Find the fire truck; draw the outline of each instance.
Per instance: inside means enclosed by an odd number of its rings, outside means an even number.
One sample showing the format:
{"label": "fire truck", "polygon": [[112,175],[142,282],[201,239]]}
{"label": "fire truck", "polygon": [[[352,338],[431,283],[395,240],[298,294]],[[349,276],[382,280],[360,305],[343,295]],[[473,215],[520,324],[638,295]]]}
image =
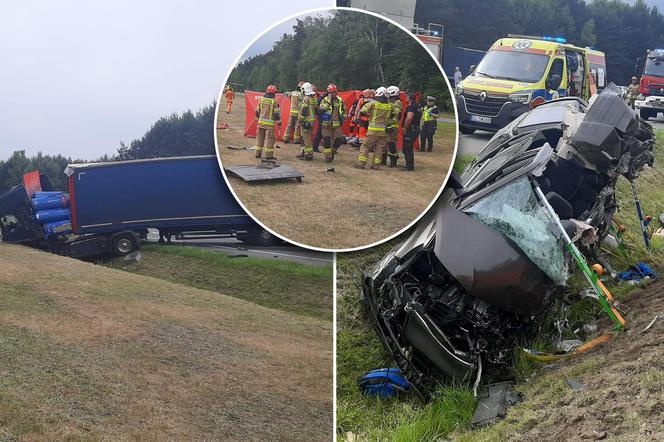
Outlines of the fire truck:
{"label": "fire truck", "polygon": [[656,118],[659,112],[664,112],[664,49],[655,49],[647,52],[644,63],[637,63],[637,67],[643,65],[640,82],[640,94],[635,102],[635,107],[639,112],[641,117],[646,120],[651,117]]}

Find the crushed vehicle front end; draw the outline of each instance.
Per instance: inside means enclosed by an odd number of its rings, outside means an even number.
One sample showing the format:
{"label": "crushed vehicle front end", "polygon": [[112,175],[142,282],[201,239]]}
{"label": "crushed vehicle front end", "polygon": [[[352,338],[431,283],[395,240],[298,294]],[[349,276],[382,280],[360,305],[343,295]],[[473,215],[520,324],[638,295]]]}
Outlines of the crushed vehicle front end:
{"label": "crushed vehicle front end", "polygon": [[[409,238],[385,256],[364,278],[363,291],[379,337],[407,378],[423,398],[428,398],[439,383],[478,381],[484,375],[496,380],[509,377],[517,344],[534,336],[540,329],[544,317],[556,299],[560,299],[571,269],[571,260],[565,253],[565,239],[556,226],[556,217],[587,256],[596,256],[599,243],[609,232],[613,215],[616,211],[615,184],[620,174],[633,180],[645,164],[652,164],[653,130],[610,91],[596,98],[590,107],[580,99],[564,99],[545,104],[524,115],[498,132],[458,180],[453,180],[429,214],[420,221]],[[548,201],[546,205],[538,198],[537,187]]]}

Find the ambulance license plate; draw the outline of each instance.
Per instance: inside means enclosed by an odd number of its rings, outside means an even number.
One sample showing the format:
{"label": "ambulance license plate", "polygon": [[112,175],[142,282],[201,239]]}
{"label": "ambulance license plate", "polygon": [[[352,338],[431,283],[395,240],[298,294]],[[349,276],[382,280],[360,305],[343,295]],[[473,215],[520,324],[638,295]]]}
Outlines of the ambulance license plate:
{"label": "ambulance license plate", "polygon": [[470,120],[476,122],[488,124],[490,124],[492,120],[490,117],[481,116],[477,115],[470,115]]}

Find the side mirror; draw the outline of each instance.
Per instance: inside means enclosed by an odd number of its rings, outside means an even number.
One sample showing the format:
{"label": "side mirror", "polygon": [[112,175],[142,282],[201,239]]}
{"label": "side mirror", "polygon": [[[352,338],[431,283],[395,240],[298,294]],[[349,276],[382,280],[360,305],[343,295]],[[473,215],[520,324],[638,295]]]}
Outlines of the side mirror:
{"label": "side mirror", "polygon": [[557,90],[559,87],[562,81],[561,75],[555,74],[553,75],[552,75],[547,79],[546,86],[548,90]]}

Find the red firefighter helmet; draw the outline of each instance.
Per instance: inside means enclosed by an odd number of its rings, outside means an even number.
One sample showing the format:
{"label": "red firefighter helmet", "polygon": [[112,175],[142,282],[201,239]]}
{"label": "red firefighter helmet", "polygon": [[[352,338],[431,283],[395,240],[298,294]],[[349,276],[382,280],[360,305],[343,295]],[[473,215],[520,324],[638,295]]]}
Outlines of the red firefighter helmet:
{"label": "red firefighter helmet", "polygon": [[327,87],[327,92],[330,93],[336,93],[337,91],[337,86],[334,84],[329,84]]}
{"label": "red firefighter helmet", "polygon": [[274,85],[269,85],[266,89],[266,93],[276,93],[277,91],[277,87]]}

